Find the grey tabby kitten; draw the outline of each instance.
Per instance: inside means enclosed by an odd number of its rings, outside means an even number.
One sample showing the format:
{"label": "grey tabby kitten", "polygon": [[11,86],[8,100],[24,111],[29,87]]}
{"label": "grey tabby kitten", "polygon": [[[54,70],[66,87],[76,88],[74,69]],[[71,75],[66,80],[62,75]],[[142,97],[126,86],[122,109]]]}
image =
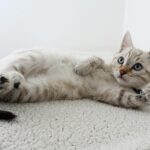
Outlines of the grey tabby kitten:
{"label": "grey tabby kitten", "polygon": [[61,54],[57,54],[49,51],[37,50],[30,50],[15,52],[0,61],[1,66],[0,71],[0,100],[7,102],[33,102],[49,100],[70,99],[80,99],[87,98],[103,102],[114,105],[123,107],[132,108],[142,107],[150,104],[150,86],[146,84],[150,82],[150,53],[137,49],[133,46],[130,34],[126,33],[123,39],[122,43],[121,48],[115,55],[113,59],[111,64],[105,64],[101,58],[97,57],[92,57],[86,60],[82,61],[74,57],[69,56]]}

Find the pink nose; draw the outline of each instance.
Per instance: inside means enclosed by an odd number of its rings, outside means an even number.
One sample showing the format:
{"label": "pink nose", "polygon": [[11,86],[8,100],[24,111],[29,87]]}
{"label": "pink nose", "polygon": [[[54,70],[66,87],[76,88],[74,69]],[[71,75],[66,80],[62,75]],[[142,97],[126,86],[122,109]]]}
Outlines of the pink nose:
{"label": "pink nose", "polygon": [[122,76],[128,73],[129,71],[130,73],[130,68],[126,66],[122,65],[122,67],[121,65],[119,69],[120,75],[121,76]]}
{"label": "pink nose", "polygon": [[120,69],[120,75],[122,76],[127,73],[126,70]]}

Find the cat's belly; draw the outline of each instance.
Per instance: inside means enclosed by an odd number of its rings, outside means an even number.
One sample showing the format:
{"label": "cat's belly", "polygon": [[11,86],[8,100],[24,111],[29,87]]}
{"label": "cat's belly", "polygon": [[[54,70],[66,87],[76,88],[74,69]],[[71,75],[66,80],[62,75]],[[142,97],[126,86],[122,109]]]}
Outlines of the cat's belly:
{"label": "cat's belly", "polygon": [[74,68],[75,64],[71,63],[66,63],[68,64],[59,63],[61,64],[57,64],[50,68],[48,72],[48,77],[49,83],[50,88],[55,90],[54,92],[58,93],[57,98],[60,99],[65,97],[65,99],[73,99],[86,98],[90,98],[96,90],[104,87],[109,86],[111,80],[112,83],[112,77],[102,70],[99,70],[92,74],[85,76],[81,76],[77,74],[74,72]]}
{"label": "cat's belly", "polygon": [[57,92],[58,93],[57,98],[62,99],[60,98],[70,99],[81,98],[86,96],[87,94],[88,96],[88,87],[85,82],[85,77],[77,75],[74,71],[74,65],[70,63],[68,64],[59,64],[55,65],[49,69],[48,73],[48,77],[50,88],[52,85]]}

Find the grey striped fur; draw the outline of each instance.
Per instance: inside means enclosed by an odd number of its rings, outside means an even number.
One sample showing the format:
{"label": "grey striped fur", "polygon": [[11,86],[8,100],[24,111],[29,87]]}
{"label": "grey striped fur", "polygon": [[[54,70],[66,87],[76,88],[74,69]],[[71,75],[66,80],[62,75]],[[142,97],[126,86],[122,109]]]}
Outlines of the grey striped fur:
{"label": "grey striped fur", "polygon": [[[82,61],[77,58],[70,56],[62,54],[59,55],[54,52],[41,50],[27,50],[23,51],[15,52],[0,61],[1,66],[0,71],[0,100],[7,102],[33,102],[50,100],[71,99],[78,99],[87,98],[107,103],[118,106],[130,108],[141,107],[149,104],[150,90],[150,86],[146,84],[149,83],[150,79],[150,56],[149,52],[145,52],[135,48],[132,43],[131,38],[129,33],[126,33],[123,39],[121,50],[115,54],[111,64],[106,64],[101,58],[97,57],[92,57],[86,60]],[[128,72],[123,76],[123,79],[119,77],[120,75],[119,70],[121,66],[117,61],[119,57],[124,57],[124,64],[123,64]],[[144,66],[141,71],[136,71],[131,68],[136,63],[140,63]],[[136,93],[132,88],[139,88],[143,89],[143,93],[141,94]],[[4,78],[6,79],[4,83]]]}

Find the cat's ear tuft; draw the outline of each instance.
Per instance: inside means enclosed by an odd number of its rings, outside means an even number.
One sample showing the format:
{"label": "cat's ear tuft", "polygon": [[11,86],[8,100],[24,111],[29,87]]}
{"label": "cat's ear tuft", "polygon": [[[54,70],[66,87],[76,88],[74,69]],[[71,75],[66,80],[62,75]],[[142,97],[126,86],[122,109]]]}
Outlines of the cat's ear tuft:
{"label": "cat's ear tuft", "polygon": [[134,47],[132,41],[131,36],[129,32],[126,32],[123,38],[121,46],[120,52],[125,49],[129,47]]}

